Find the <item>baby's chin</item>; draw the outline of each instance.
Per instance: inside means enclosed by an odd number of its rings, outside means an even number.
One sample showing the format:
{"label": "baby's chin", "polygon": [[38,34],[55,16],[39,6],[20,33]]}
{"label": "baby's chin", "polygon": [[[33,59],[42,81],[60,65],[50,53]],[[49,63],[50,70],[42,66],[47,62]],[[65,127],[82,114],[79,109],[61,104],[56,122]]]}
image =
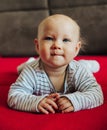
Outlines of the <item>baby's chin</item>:
{"label": "baby's chin", "polygon": [[56,62],[52,62],[49,64],[48,65],[49,67],[55,69],[59,69],[67,66],[68,65],[62,62],[58,62],[60,61]]}
{"label": "baby's chin", "polygon": [[62,56],[56,55],[58,56],[54,55],[56,56],[52,56],[45,58],[47,59],[42,59],[42,61],[46,67],[53,68],[53,69],[58,68],[65,66],[69,65],[68,64],[68,61],[65,60],[64,56]]}

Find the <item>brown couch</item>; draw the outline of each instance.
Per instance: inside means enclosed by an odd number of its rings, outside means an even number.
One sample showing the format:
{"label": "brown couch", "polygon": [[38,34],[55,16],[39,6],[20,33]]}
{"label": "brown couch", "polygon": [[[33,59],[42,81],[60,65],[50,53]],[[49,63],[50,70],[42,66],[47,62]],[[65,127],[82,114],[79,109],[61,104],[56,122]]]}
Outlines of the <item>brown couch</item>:
{"label": "brown couch", "polygon": [[81,52],[81,54],[90,55],[106,55],[107,53],[107,31],[106,33],[107,27],[107,0],[88,0],[90,1],[82,0],[0,0],[0,56],[31,56],[35,55],[35,51],[33,41],[36,36],[37,32],[37,27],[40,21],[49,15],[58,13],[65,14],[72,17],[73,18],[77,21],[81,28],[82,35],[84,36],[86,40],[89,44],[86,48],[86,52]]}

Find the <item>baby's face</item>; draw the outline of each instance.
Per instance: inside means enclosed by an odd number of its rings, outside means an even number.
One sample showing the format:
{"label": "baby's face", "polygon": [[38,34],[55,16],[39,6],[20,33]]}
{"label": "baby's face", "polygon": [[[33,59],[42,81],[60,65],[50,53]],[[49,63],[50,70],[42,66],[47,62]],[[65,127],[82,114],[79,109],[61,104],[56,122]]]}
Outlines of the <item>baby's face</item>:
{"label": "baby's face", "polygon": [[45,65],[56,68],[58,67],[67,66],[72,59],[76,56],[79,50],[80,46],[79,41],[78,43],[79,35],[78,29],[73,22],[68,19],[56,18],[57,19],[52,18],[43,23],[39,29],[38,38],[37,49],[40,56]]}

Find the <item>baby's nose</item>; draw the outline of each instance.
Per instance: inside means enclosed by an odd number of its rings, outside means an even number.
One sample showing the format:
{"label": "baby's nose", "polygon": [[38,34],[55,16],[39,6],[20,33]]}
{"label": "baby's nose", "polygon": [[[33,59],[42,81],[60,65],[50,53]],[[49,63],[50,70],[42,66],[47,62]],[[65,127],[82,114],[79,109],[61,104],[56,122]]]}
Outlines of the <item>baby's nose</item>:
{"label": "baby's nose", "polygon": [[53,46],[52,44],[52,49],[61,49],[62,47],[60,43],[58,42],[54,42]]}

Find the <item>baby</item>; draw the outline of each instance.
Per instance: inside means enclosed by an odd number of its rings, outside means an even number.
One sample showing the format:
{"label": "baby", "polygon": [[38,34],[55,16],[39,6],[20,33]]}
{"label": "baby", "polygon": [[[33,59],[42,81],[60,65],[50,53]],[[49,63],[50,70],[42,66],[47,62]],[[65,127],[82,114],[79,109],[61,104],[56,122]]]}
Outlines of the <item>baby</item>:
{"label": "baby", "polygon": [[48,17],[42,21],[39,25],[38,30],[38,35],[36,40],[35,38],[35,43],[36,49],[39,55],[39,58],[33,61],[29,64],[24,67],[15,83],[11,85],[8,96],[8,104],[11,108],[24,111],[45,113],[46,114],[59,112],[64,113],[78,111],[84,109],[88,109],[93,108],[99,106],[103,103],[103,94],[100,86],[97,82],[92,73],[91,73],[79,62],[73,59],[77,56],[82,45],[80,38],[80,29],[78,25],[74,20],[67,16],[59,14],[57,14]]}

